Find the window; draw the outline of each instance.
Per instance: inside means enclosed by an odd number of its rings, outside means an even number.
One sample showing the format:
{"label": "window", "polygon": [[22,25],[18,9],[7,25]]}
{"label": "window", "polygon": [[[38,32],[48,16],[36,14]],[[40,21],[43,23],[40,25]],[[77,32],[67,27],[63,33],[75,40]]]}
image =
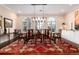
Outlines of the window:
{"label": "window", "polygon": [[28,16],[26,19],[24,19],[22,26],[23,24],[23,31],[25,31],[31,28],[31,20]]}
{"label": "window", "polygon": [[38,17],[36,20],[36,29],[40,30],[43,29],[44,24],[44,20],[42,18]]}
{"label": "window", "polygon": [[34,19],[27,17],[23,22],[23,31],[25,31],[32,28],[33,29],[39,29],[37,30],[47,29],[47,28],[54,32],[56,28],[56,22],[54,17],[49,17],[46,19],[41,18],[43,17],[38,17]]}
{"label": "window", "polygon": [[48,23],[48,27],[53,33],[55,31],[56,27],[56,22],[54,17],[49,17],[47,23]]}

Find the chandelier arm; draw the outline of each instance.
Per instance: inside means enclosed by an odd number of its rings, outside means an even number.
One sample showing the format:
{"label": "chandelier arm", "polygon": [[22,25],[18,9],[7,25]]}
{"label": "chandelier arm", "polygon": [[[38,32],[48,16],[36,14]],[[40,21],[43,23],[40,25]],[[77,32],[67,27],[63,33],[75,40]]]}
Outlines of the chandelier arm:
{"label": "chandelier arm", "polygon": [[36,9],[35,7],[37,6],[33,5],[34,11],[34,12],[33,16],[34,14],[33,19],[35,19],[35,12],[36,14],[35,10],[36,12],[35,8]]}
{"label": "chandelier arm", "polygon": [[43,7],[43,20],[45,15],[44,14],[44,4]]}

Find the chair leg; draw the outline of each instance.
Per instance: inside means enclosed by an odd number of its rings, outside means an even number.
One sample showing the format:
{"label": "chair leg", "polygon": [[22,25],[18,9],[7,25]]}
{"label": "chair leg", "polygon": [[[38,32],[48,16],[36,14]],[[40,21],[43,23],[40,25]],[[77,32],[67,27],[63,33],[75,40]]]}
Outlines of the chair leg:
{"label": "chair leg", "polygon": [[56,45],[56,39],[54,37],[53,41]]}
{"label": "chair leg", "polygon": [[63,41],[61,39],[60,37],[60,41]]}
{"label": "chair leg", "polygon": [[46,44],[45,39],[45,37],[43,41],[44,43],[45,44]]}
{"label": "chair leg", "polygon": [[18,45],[21,40],[21,38],[18,39]]}
{"label": "chair leg", "polygon": [[26,44],[28,43],[30,39],[27,38],[25,41],[25,45]]}
{"label": "chair leg", "polygon": [[35,39],[35,43],[36,45],[36,40],[38,39]]}
{"label": "chair leg", "polygon": [[51,44],[51,39],[50,42],[49,44]]}

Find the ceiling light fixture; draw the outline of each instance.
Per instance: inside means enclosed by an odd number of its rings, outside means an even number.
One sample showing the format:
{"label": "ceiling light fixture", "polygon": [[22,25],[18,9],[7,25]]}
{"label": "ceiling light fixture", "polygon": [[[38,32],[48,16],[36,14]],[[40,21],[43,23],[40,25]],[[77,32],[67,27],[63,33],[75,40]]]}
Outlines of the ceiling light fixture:
{"label": "ceiling light fixture", "polygon": [[36,18],[35,12],[36,14],[35,10],[36,12],[36,7],[37,5],[41,5],[43,9],[43,10],[40,10],[41,13],[43,11],[43,16],[42,14],[43,18],[42,16],[43,20],[45,18],[45,14],[44,11],[45,13],[44,8],[45,10],[44,6],[48,4],[32,4],[30,5],[34,6],[34,15],[33,19],[37,19]]}
{"label": "ceiling light fixture", "polygon": [[34,19],[36,19],[35,14],[35,4],[34,7]]}
{"label": "ceiling light fixture", "polygon": [[44,15],[44,4],[43,7],[43,20],[45,18]]}
{"label": "ceiling light fixture", "polygon": [[35,20],[36,19],[35,14],[35,11],[36,7],[37,6],[33,5],[34,11],[34,15],[33,13],[34,16],[31,18]]}

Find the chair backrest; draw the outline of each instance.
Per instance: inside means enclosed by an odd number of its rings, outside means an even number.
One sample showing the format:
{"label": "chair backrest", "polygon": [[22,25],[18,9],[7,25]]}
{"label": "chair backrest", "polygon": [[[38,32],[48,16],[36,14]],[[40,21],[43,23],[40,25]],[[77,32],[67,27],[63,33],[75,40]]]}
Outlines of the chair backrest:
{"label": "chair backrest", "polygon": [[49,35],[49,29],[45,29],[45,30],[44,34],[47,35]]}
{"label": "chair backrest", "polygon": [[33,34],[33,29],[29,29],[27,32],[27,36],[32,36]]}
{"label": "chair backrest", "polygon": [[53,37],[61,37],[61,33],[53,33]]}
{"label": "chair backrest", "polygon": [[33,29],[30,29],[30,35],[32,36],[34,33]]}

